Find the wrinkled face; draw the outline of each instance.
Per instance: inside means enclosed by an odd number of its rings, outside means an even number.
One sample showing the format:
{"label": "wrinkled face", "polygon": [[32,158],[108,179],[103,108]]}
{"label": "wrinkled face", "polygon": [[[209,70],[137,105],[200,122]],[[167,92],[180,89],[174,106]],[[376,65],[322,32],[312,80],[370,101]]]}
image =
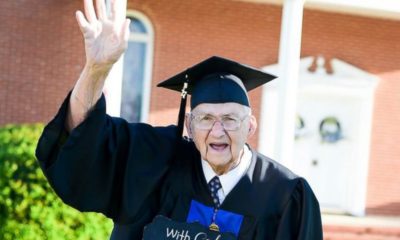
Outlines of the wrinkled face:
{"label": "wrinkled face", "polygon": [[[195,107],[192,111],[192,116],[210,116],[218,119],[211,128],[210,130],[206,130],[199,128],[197,122],[188,114],[186,118],[186,125],[189,135],[193,140],[203,159],[206,160],[217,174],[222,174],[235,167],[239,160],[243,151],[243,148],[248,138],[254,134],[257,124],[254,116],[250,115],[250,108],[236,103],[229,103],[213,104],[203,103]],[[240,127],[236,130],[226,130],[220,120],[231,116],[241,120]]]}

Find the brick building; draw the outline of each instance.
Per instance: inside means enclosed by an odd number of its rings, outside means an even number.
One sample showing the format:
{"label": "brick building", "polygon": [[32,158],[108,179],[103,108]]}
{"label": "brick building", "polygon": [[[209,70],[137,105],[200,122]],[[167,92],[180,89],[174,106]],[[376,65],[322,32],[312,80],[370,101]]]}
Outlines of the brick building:
{"label": "brick building", "polygon": [[[175,123],[179,98],[176,94],[156,88],[157,83],[183,69],[212,55],[218,55],[237,60],[258,67],[263,67],[276,64],[278,59],[282,6],[278,5],[226,0],[179,1],[131,0],[128,4],[130,17],[138,21],[137,28],[133,29],[132,41],[146,59],[138,68],[142,68],[143,82],[138,86],[142,101],[139,119],[155,124]],[[372,119],[365,202],[366,215],[400,216],[400,174],[400,150],[397,146],[400,134],[400,43],[400,19],[334,12],[306,8],[304,13],[301,57],[322,55],[327,59],[339,59],[375,76],[378,80],[373,96]],[[49,121],[68,92],[73,86],[84,64],[83,42],[74,17],[74,12],[82,7],[81,1],[77,0],[34,0],[30,1],[1,1],[0,7],[0,125],[10,123],[45,122]],[[106,94],[111,99],[109,112],[119,114],[122,95],[120,90],[123,83],[121,73],[125,74],[127,62],[132,60],[126,59],[120,66],[121,71],[115,70],[113,74],[113,83],[108,85]],[[262,106],[262,89],[250,93],[255,115],[260,118]],[[257,148],[261,137],[258,135],[251,140],[251,146]]]}

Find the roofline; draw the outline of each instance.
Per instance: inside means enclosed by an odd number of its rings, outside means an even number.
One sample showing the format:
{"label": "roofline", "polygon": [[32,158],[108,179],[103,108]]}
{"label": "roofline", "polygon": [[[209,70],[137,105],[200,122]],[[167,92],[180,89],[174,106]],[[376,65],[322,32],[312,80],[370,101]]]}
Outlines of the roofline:
{"label": "roofline", "polygon": [[[311,9],[320,10],[329,12],[347,14],[367,17],[388,19],[393,20],[400,20],[400,0],[382,0],[378,1],[370,0],[361,1],[357,0],[305,0],[305,9]],[[236,0],[234,1],[250,2],[264,4],[282,5],[285,0]]]}

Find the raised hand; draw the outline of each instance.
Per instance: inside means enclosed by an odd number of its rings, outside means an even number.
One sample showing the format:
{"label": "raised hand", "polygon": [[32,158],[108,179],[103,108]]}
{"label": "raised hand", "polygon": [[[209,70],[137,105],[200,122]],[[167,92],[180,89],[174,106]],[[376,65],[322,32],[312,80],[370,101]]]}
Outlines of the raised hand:
{"label": "raised hand", "polygon": [[93,0],[84,0],[85,15],[80,11],[76,11],[76,17],[80,28],[83,34],[85,42],[86,62],[85,66],[78,80],[75,85],[70,98],[70,102],[65,125],[67,130],[70,131],[77,126],[86,118],[87,114],[101,96],[105,81],[113,65],[120,57],[126,49],[129,35],[129,26],[130,22],[126,17],[126,0],[111,0],[111,13],[109,17],[107,14],[104,0],[95,0],[96,11],[94,7]]}
{"label": "raised hand", "polygon": [[84,7],[85,15],[80,11],[76,11],[76,18],[85,41],[86,65],[101,67],[111,67],[120,57],[126,49],[129,35],[129,19],[126,19],[126,0],[111,0],[111,13],[108,17],[104,0],[95,0],[96,11],[94,7],[93,0],[84,0]]}

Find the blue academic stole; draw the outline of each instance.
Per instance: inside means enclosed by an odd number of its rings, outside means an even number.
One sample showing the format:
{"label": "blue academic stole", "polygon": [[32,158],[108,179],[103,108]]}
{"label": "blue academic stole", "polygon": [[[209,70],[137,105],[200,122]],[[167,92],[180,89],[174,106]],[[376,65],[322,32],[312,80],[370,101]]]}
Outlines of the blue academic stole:
{"label": "blue academic stole", "polygon": [[[243,219],[243,215],[219,209],[216,213],[215,218],[215,224],[219,226],[219,231],[223,233],[228,232],[234,234],[237,238],[238,236]],[[192,223],[197,222],[206,227],[209,227],[213,223],[214,213],[214,207],[209,207],[192,199],[191,204],[187,218],[187,223]]]}

